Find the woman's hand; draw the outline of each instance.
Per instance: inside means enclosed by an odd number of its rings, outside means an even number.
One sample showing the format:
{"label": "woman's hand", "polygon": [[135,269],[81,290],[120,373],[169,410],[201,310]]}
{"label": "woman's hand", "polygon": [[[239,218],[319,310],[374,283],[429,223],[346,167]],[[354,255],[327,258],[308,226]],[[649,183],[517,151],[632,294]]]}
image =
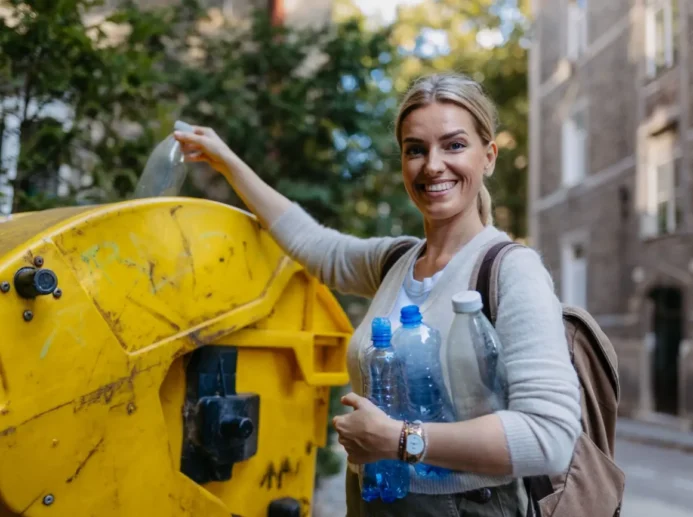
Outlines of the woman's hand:
{"label": "woman's hand", "polygon": [[231,169],[230,164],[236,156],[226,144],[221,139],[213,129],[209,128],[196,126],[193,133],[174,132],[174,137],[181,143],[181,147],[187,161],[192,162],[206,162],[217,171],[224,175],[228,179],[230,179]]}
{"label": "woman's hand", "polygon": [[258,218],[265,228],[270,228],[277,219],[291,207],[291,201],[271,187],[258,176],[241,158],[237,156],[211,128],[193,126],[193,133],[174,132],[174,136],[180,143],[187,162],[205,162],[224,176],[243,202]]}
{"label": "woman's hand", "polygon": [[392,419],[366,398],[351,393],[341,398],[342,404],[352,407],[354,411],[344,415],[336,416],[333,420],[333,424],[339,435],[339,443],[343,445],[348,455],[348,461],[354,464],[361,464],[370,463],[384,459],[396,459],[398,454],[399,440],[402,427],[402,423]]}

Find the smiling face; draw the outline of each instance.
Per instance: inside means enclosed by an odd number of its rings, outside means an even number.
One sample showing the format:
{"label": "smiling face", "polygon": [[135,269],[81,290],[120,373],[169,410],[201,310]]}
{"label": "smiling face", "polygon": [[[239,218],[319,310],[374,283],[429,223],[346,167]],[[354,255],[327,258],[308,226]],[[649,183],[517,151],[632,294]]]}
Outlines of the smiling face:
{"label": "smiling face", "polygon": [[405,187],[411,199],[429,222],[444,221],[466,215],[478,214],[478,197],[485,171],[491,173],[497,150],[495,143],[484,142],[477,130],[473,116],[465,109],[451,102],[436,102],[413,110],[403,119],[401,127],[402,165]]}

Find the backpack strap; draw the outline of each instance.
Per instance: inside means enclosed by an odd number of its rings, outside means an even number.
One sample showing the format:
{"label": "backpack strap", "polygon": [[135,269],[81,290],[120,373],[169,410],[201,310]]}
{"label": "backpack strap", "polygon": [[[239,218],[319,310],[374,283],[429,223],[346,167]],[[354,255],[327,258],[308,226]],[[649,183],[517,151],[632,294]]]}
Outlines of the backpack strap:
{"label": "backpack strap", "polygon": [[381,268],[380,281],[381,285],[388,273],[399,260],[403,256],[411,249],[415,246],[415,243],[410,241],[404,241],[394,245],[389,251]]}
{"label": "backpack strap", "polygon": [[501,263],[504,256],[513,249],[523,247],[522,245],[511,241],[501,241],[489,247],[483,255],[481,255],[472,273],[470,281],[470,288],[479,292],[481,296],[483,305],[483,312],[493,325],[497,316],[498,302],[498,283]]}
{"label": "backpack strap", "polygon": [[[483,305],[483,312],[492,324],[495,324],[498,307],[498,291],[500,267],[503,257],[515,248],[523,247],[522,245],[509,241],[503,241],[490,246],[480,258],[472,274],[470,285],[481,294]],[[524,478],[523,481],[528,498],[528,505],[526,517],[541,517],[541,511],[538,502],[554,492],[550,476],[534,476]]]}

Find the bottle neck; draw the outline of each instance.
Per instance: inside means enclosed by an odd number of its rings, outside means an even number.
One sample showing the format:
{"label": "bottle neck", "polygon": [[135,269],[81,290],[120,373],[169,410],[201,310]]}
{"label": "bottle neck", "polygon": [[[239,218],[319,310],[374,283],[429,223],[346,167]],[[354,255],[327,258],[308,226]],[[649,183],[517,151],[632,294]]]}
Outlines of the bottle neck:
{"label": "bottle neck", "polygon": [[402,322],[402,326],[405,328],[416,328],[421,326],[421,322],[419,321],[415,322]]}

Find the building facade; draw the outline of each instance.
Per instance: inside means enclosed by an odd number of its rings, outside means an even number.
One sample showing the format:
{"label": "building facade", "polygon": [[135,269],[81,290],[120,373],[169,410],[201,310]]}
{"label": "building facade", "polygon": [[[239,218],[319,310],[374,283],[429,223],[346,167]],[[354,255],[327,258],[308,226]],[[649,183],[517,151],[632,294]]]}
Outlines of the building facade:
{"label": "building facade", "polygon": [[687,0],[533,0],[534,23],[530,63],[530,176],[529,225],[531,242],[542,254],[564,302],[587,307],[610,337],[618,353],[622,394],[620,410],[623,415],[657,421],[690,430],[693,417],[693,231],[693,3]]}

